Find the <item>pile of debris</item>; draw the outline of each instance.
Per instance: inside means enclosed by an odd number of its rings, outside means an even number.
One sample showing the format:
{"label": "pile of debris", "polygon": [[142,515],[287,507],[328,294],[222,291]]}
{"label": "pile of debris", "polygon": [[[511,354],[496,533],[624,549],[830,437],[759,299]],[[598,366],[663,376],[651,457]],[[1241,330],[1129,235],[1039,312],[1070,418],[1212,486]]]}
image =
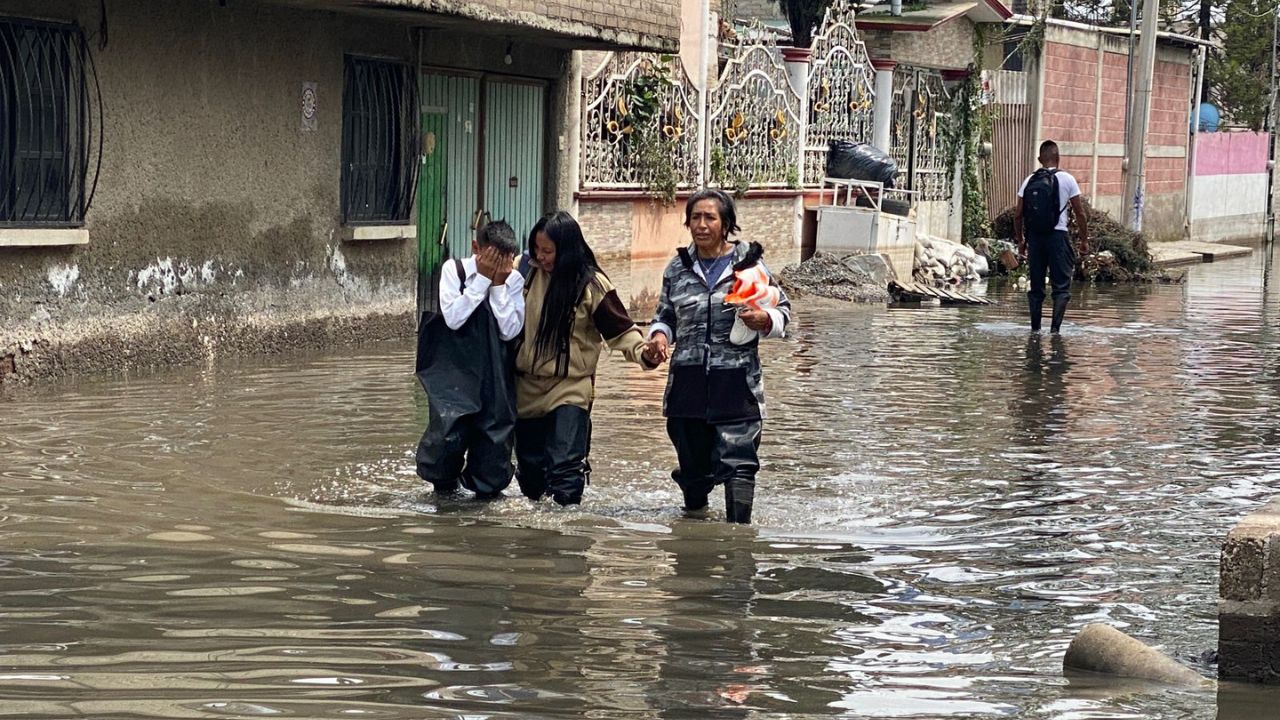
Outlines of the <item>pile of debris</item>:
{"label": "pile of debris", "polygon": [[929,285],[957,285],[968,282],[974,282],[987,275],[989,271],[988,259],[968,246],[929,236],[922,236],[916,241],[913,273],[915,281]]}
{"label": "pile of debris", "polygon": [[[1085,200],[1090,240],[1090,255],[1080,258],[1076,268],[1077,279],[1107,282],[1124,282],[1133,281],[1148,282],[1162,279],[1162,274],[1157,271],[1145,237],[1141,233],[1130,230],[1104,212],[1092,207]],[[993,231],[997,238],[1014,238],[1014,209],[1008,208],[993,221]],[[1070,230],[1073,240],[1078,237],[1077,220],[1073,211],[1070,220]]]}
{"label": "pile of debris", "polygon": [[777,276],[778,282],[792,298],[803,297],[807,295],[863,303],[880,303],[889,301],[888,284],[894,277],[893,269],[882,255],[852,255],[840,256],[817,251],[809,260],[784,268]]}

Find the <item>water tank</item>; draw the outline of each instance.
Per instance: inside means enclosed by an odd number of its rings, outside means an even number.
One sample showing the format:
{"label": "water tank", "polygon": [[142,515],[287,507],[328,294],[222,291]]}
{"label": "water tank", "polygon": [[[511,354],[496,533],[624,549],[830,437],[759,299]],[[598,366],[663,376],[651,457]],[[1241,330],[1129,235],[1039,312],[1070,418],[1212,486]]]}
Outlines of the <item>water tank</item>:
{"label": "water tank", "polygon": [[1216,107],[1208,103],[1200,103],[1198,112],[1199,132],[1217,132],[1220,122],[1220,112]]}

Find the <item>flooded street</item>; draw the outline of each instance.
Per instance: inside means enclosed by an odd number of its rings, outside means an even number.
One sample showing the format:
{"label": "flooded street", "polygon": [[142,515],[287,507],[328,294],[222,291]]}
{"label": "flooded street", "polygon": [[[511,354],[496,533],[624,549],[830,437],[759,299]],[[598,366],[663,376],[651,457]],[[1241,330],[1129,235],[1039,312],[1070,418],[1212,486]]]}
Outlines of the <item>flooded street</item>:
{"label": "flooded street", "polygon": [[1005,717],[1058,719],[1267,717],[1280,696],[1246,691],[1219,704],[1215,692],[1069,682],[1061,676],[1061,657],[1074,632],[1091,621],[1112,623],[1208,673],[1202,654],[1217,647],[1217,552],[1229,526],[1280,490],[1280,293],[1260,255],[1194,268],[1185,286],[1077,288],[1064,336],[1027,339],[1022,297],[993,287],[994,308],[887,309],[797,302],[793,337],[763,350],[769,404],[754,527],[681,519],[660,407],[665,376],[606,361],[595,412],[594,480],[579,511],[512,497],[487,505],[460,499],[437,504],[414,475],[412,451],[427,416],[407,342],[50,387],[7,394],[0,444],[0,717],[313,718],[490,718]]}

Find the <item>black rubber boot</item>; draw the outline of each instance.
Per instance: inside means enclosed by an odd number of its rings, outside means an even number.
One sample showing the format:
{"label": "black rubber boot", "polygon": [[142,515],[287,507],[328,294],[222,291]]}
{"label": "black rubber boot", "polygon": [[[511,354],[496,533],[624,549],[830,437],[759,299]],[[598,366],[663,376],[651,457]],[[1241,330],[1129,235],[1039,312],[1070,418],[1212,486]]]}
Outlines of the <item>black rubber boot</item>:
{"label": "black rubber boot", "polygon": [[1042,324],[1042,302],[1029,298],[1028,300],[1030,319],[1030,324],[1031,332],[1040,332]]}
{"label": "black rubber boot", "polygon": [[1051,333],[1059,333],[1070,297],[1054,298],[1051,328]]}
{"label": "black rubber boot", "polygon": [[725,502],[726,522],[750,525],[753,502],[754,489],[752,485],[741,480],[734,479],[725,483]]}
{"label": "black rubber boot", "polygon": [[705,513],[708,507],[709,502],[707,494],[696,491],[684,490],[682,494],[684,499],[683,510],[687,513],[697,513],[701,512]]}

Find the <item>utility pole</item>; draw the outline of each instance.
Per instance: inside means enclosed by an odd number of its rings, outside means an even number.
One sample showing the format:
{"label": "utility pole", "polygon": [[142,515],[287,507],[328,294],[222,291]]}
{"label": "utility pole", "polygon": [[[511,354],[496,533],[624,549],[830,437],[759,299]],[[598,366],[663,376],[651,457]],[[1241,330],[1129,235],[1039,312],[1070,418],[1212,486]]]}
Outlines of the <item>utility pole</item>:
{"label": "utility pole", "polygon": [[1277,97],[1278,93],[1277,80],[1277,54],[1280,50],[1280,4],[1273,11],[1273,43],[1271,49],[1271,75],[1269,103],[1266,116],[1265,129],[1269,136],[1268,183],[1267,190],[1265,223],[1265,238],[1268,248],[1275,242],[1275,171],[1277,147],[1276,130]]}
{"label": "utility pole", "polygon": [[[1124,168],[1126,208],[1125,212],[1126,226],[1135,231],[1141,231],[1145,190],[1145,148],[1149,127],[1149,119],[1155,62],[1156,40],[1158,29],[1158,0],[1144,0],[1141,34],[1138,45],[1138,64],[1135,74],[1135,89],[1131,106],[1131,118],[1126,139],[1126,155]],[[1135,60],[1131,55],[1130,64]]]}

